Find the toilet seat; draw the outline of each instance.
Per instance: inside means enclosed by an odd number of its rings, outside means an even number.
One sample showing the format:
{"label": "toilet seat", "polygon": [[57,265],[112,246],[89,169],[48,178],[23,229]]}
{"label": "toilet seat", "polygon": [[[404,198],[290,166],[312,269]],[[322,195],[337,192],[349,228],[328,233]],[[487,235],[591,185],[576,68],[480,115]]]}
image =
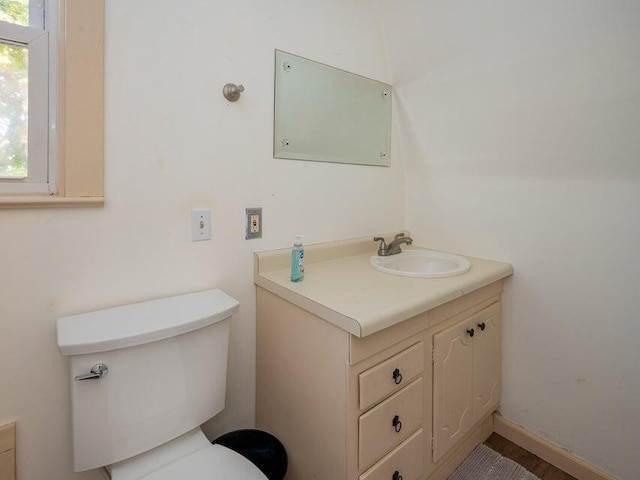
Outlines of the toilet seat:
{"label": "toilet seat", "polygon": [[253,463],[233,450],[218,444],[211,444],[199,428],[198,428],[165,444],[131,459],[111,466],[111,480],[174,480],[178,479],[199,480],[269,480]]}

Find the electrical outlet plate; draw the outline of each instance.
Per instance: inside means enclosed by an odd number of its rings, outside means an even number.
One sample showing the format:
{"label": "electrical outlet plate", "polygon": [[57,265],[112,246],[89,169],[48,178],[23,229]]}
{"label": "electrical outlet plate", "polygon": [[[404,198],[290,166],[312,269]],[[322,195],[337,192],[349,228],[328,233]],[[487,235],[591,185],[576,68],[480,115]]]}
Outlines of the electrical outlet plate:
{"label": "electrical outlet plate", "polygon": [[246,208],[245,231],[245,239],[253,239],[262,238],[262,208],[257,207],[255,208]]}
{"label": "electrical outlet plate", "polygon": [[207,209],[193,209],[191,216],[191,238],[192,242],[210,240],[211,238],[211,211]]}

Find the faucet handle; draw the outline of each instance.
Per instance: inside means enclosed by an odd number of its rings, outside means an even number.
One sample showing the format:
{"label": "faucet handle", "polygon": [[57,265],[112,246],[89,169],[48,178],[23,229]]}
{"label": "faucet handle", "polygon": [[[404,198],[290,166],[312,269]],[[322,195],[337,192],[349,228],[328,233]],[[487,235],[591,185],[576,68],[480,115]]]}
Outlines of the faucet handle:
{"label": "faucet handle", "polygon": [[378,253],[379,256],[386,256],[386,255],[388,251],[388,247],[383,237],[374,237],[373,241],[379,241],[381,242],[379,246]]}
{"label": "faucet handle", "polygon": [[399,238],[405,237],[405,233],[401,232],[402,233],[399,233],[394,236],[394,240],[395,240]]}

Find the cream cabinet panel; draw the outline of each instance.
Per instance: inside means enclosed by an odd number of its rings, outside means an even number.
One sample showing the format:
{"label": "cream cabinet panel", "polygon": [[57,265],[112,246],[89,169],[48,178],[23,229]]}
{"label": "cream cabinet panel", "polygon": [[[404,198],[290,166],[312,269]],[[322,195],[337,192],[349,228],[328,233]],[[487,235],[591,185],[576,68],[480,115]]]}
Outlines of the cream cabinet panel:
{"label": "cream cabinet panel", "polygon": [[500,361],[501,347],[501,303],[497,302],[484,309],[456,323],[450,327],[433,335],[434,389],[433,424],[434,434],[433,459],[435,463],[474,426],[495,410],[499,403],[501,384],[501,365]]}
{"label": "cream cabinet panel", "polygon": [[359,448],[359,463],[360,469],[368,468],[383,455],[390,451],[422,425],[424,408],[422,377],[415,381],[379,405],[360,417],[359,424],[360,435]]}
{"label": "cream cabinet panel", "polygon": [[360,409],[364,410],[390,394],[399,390],[410,383],[415,378],[422,373],[424,362],[424,344],[420,343],[396,355],[384,362],[364,372],[359,376],[360,394]]}
{"label": "cream cabinet panel", "polygon": [[475,331],[473,342],[473,423],[477,422],[496,409],[500,401],[501,387],[501,318],[499,305],[495,305],[480,313],[483,313],[475,318],[472,325]]}
{"label": "cream cabinet panel", "polygon": [[470,320],[466,320],[434,335],[434,361],[433,378],[434,384],[433,421],[434,436],[433,461],[437,462],[448,449],[460,439],[472,427],[472,393],[473,389],[471,364],[472,360],[472,338],[467,330],[471,328]]}
{"label": "cream cabinet panel", "polygon": [[391,480],[395,477],[404,480],[417,480],[422,476],[424,469],[424,430],[420,429],[390,453],[359,477],[359,480]]}

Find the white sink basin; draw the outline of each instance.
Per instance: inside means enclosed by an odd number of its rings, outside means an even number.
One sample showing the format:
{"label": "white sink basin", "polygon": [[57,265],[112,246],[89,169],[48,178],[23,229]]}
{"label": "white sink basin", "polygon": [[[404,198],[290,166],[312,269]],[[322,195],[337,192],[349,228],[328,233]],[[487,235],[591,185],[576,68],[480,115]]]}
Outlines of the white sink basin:
{"label": "white sink basin", "polygon": [[462,257],[452,254],[430,250],[409,250],[393,255],[384,257],[375,255],[370,258],[370,263],[376,270],[395,275],[411,277],[428,278],[436,278],[449,277],[463,274],[469,271],[471,267],[469,261]]}

